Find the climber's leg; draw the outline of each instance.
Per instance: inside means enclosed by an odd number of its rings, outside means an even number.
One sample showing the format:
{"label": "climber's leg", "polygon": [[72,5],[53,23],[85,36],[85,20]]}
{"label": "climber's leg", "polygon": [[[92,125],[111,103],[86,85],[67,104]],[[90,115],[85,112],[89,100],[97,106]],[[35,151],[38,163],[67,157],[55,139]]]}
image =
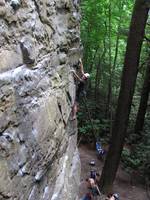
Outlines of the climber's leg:
{"label": "climber's leg", "polygon": [[72,108],[72,120],[75,120],[76,118],[76,114],[78,110],[78,104],[75,100],[75,102]]}

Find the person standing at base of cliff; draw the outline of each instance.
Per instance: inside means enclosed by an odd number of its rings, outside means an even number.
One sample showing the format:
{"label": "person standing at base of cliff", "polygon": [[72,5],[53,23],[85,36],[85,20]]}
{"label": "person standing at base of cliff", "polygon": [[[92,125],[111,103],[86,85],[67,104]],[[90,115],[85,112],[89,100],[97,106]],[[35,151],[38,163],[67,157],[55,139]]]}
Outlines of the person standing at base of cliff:
{"label": "person standing at base of cliff", "polygon": [[106,199],[107,200],[119,200],[119,195],[116,193],[112,194],[109,194]]}
{"label": "person standing at base of cliff", "polygon": [[87,82],[87,81],[90,76],[88,73],[84,73],[84,71],[82,61],[83,60],[79,59],[79,62],[76,68],[76,72],[75,70],[72,70],[74,76],[77,89],[76,90],[76,98],[72,108],[72,120],[75,120],[76,118],[76,114],[78,110],[79,102],[79,100],[81,96],[86,94],[85,90],[85,86]]}
{"label": "person standing at base of cliff", "polygon": [[[88,198],[91,200],[97,200],[98,198],[99,195],[100,197],[100,192],[97,185],[95,180],[92,178],[87,178],[85,181],[87,189],[88,189],[88,192],[82,200],[86,200],[86,195],[88,200]],[[90,199],[89,196],[87,194],[90,194]]]}

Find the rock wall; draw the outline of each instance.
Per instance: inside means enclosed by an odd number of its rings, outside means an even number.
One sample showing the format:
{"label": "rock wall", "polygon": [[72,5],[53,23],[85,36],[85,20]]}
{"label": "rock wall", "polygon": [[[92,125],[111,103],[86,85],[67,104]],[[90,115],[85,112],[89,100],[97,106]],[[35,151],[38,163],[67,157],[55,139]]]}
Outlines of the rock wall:
{"label": "rock wall", "polygon": [[76,146],[76,123],[69,120],[71,109],[75,94],[75,87],[72,75],[70,71],[72,64],[78,61],[80,54],[80,45],[79,24],[80,18],[78,0],[0,0],[0,200],[4,199],[15,200],[75,200],[77,197],[80,173],[80,163],[78,153]]}

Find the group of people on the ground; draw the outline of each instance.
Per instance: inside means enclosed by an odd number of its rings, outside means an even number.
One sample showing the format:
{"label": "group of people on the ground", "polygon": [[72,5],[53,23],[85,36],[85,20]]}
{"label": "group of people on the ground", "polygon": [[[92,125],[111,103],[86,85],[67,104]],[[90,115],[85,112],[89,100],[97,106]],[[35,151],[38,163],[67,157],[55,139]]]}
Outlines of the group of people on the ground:
{"label": "group of people on the ground", "polygon": [[[83,198],[81,199],[84,200],[99,200],[99,198],[101,195],[101,193],[98,186],[100,179],[100,174],[95,171],[96,170],[91,170],[90,173],[90,177],[85,180],[87,191],[87,192]],[[114,193],[114,194],[112,193],[110,194],[108,194],[105,200],[119,200],[119,198],[118,194]]]}
{"label": "group of people on the ground", "polygon": [[93,170],[91,170],[90,177],[85,180],[86,186],[88,191],[85,195],[82,200],[97,200],[97,197],[100,196],[100,192],[98,187],[98,183],[100,178],[100,175]]}

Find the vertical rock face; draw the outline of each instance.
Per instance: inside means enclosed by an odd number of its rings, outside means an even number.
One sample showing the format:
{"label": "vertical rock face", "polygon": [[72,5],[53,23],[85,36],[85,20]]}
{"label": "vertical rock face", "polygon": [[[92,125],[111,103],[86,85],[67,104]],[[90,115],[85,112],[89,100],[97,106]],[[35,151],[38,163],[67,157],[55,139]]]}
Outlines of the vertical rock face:
{"label": "vertical rock face", "polygon": [[78,1],[68,0],[0,0],[0,98],[0,199],[19,200],[72,200],[76,199],[78,190],[80,171],[80,163],[76,146],[76,126],[75,122],[71,122],[69,118],[71,111],[71,107],[74,100],[75,88],[72,76],[70,72],[71,65],[78,60],[80,53],[79,21],[80,19]]}

